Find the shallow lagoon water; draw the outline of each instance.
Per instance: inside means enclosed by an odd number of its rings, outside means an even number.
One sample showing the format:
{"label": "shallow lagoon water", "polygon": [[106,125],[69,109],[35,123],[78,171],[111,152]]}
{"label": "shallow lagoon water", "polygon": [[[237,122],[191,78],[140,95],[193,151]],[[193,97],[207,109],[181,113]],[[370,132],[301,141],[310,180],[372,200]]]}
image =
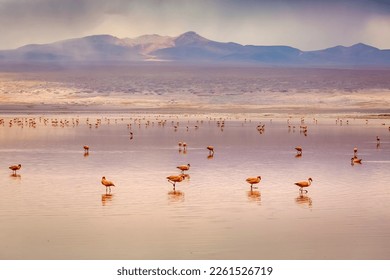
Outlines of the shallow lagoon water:
{"label": "shallow lagoon water", "polygon": [[[68,115],[24,116],[36,119],[37,127],[7,125],[14,116],[6,115],[4,126],[0,126],[1,179],[0,220],[2,227],[0,234],[0,259],[390,259],[390,212],[387,207],[390,203],[390,133],[380,120],[349,119],[349,124],[337,125],[334,118],[304,119],[308,129],[307,137],[299,130],[300,118],[290,119],[297,128],[288,130],[286,119],[250,119],[226,117],[223,131],[217,124],[219,117],[171,115],[117,115],[89,116],[90,128],[86,123],[87,116]],[[176,166],[191,163],[190,178],[178,183],[175,192],[165,177],[180,173]],[[306,194],[301,194],[294,182],[305,180],[309,177],[314,179]],[[244,179],[261,175],[260,187],[251,191]],[[116,184],[109,196],[100,182],[102,175]],[[350,161],[355,145],[364,163],[351,165]],[[8,165],[22,163],[22,169],[13,177]],[[55,118],[69,121],[68,125],[53,127],[50,121]],[[187,151],[179,152],[178,141],[185,141],[188,145]],[[303,147],[303,157],[297,157],[294,148],[297,144]],[[209,144],[215,146],[215,154],[211,159],[206,148]],[[265,125],[265,130],[261,135],[256,128],[260,122]],[[90,145],[89,155],[84,155],[83,145]],[[132,124],[133,139],[130,140],[128,124]],[[72,126],[72,119],[79,118],[79,125]],[[97,117],[103,120],[97,129],[95,124]],[[165,126],[158,125],[158,120],[166,120]],[[379,147],[375,139],[377,135],[381,138]],[[179,124],[176,132],[173,126],[178,120]],[[49,119],[48,125],[44,125],[43,118]]]}

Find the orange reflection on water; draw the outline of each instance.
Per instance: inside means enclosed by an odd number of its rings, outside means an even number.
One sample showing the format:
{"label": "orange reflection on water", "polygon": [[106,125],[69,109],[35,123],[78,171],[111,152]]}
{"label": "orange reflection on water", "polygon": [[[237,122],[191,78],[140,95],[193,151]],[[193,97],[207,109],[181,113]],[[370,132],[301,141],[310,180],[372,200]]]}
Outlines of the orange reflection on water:
{"label": "orange reflection on water", "polygon": [[170,202],[183,202],[184,200],[184,192],[177,190],[173,190],[168,192],[168,198]]}
{"label": "orange reflection on water", "polygon": [[247,192],[247,194],[249,201],[256,202],[261,202],[261,195],[260,191],[255,190],[251,190]]}
{"label": "orange reflection on water", "polygon": [[101,196],[102,206],[106,206],[111,204],[112,203],[112,199],[114,195],[112,194],[102,194]]}
{"label": "orange reflection on water", "polygon": [[16,180],[20,180],[21,179],[21,175],[19,174],[10,174],[10,177]]}
{"label": "orange reflection on water", "polygon": [[296,197],[295,201],[297,204],[305,207],[306,206],[310,208],[312,207],[312,200],[310,196],[306,195],[305,195],[301,193],[298,197]]}

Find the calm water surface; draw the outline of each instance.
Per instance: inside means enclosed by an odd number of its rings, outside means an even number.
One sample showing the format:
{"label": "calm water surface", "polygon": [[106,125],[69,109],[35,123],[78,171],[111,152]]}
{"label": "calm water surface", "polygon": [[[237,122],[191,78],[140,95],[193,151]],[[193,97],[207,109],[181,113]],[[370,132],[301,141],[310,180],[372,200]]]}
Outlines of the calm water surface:
{"label": "calm water surface", "polygon": [[[307,137],[299,130],[300,119],[290,119],[295,128],[288,129],[286,119],[262,119],[226,118],[223,130],[217,124],[219,118],[211,119],[204,115],[194,116],[121,115],[89,116],[90,128],[86,121],[87,116],[67,115],[23,116],[36,119],[36,128],[14,122],[11,128],[8,123],[15,116],[5,115],[5,124],[0,126],[0,225],[0,259],[390,259],[390,132],[381,120],[349,119],[349,124],[337,125],[334,118],[319,119],[317,125],[311,117],[305,120],[308,130]],[[174,192],[166,176],[180,174],[176,166],[191,163],[190,178],[178,184]],[[314,179],[306,194],[301,194],[294,182],[305,180],[309,177]],[[261,175],[260,187],[252,191],[244,179]],[[109,196],[100,182],[102,175],[116,184]],[[351,166],[350,162],[355,145],[364,163]],[[22,163],[22,169],[13,177],[8,165]],[[52,126],[51,120],[69,120],[67,125]],[[178,141],[185,141],[188,145],[187,152],[179,151]],[[210,158],[206,149],[208,145],[215,145],[215,155]],[[294,149],[298,145],[303,146],[303,157],[297,157]],[[265,125],[265,130],[261,135],[256,128],[260,122]],[[83,144],[91,146],[89,154],[84,156]],[[95,127],[97,117],[102,119],[101,126]],[[165,127],[157,123],[162,120],[166,120]],[[381,139],[379,146],[376,141],[377,134]],[[177,132],[172,126],[179,122]],[[79,124],[71,124],[78,118]],[[128,134],[133,131],[133,140]]]}

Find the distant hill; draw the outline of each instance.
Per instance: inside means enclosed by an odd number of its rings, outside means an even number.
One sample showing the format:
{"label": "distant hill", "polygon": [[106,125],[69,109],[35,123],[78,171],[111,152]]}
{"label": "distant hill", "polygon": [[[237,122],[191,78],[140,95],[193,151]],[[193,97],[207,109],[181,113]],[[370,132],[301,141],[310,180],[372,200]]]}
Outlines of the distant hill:
{"label": "distant hill", "polygon": [[227,43],[213,41],[205,38],[194,32],[187,32],[177,37],[155,35],[145,35],[135,38],[125,38],[121,39],[110,35],[97,35],[61,41],[49,44],[41,44],[27,45],[16,49],[0,51],[0,62],[13,62],[22,63],[41,62],[64,63],[79,62],[83,63],[94,62],[121,62],[162,61],[213,63],[243,63],[267,65],[307,66],[390,66],[390,50],[382,50],[361,43],[348,47],[338,46],[316,51],[304,51],[288,46],[265,46],[243,45],[231,42]]}

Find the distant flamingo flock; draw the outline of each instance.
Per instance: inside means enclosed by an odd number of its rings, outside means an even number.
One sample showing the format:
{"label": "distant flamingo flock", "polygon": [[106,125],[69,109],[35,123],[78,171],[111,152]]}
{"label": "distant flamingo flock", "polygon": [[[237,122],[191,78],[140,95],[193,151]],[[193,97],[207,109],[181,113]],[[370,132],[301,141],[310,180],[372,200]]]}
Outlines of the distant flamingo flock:
{"label": "distant flamingo flock", "polygon": [[[180,174],[167,176],[166,179],[172,184],[174,191],[177,184],[189,177],[188,171],[190,170],[192,164],[189,163],[176,166],[180,170]],[[39,117],[39,122],[48,125],[64,127],[69,126],[75,126],[79,125],[80,121],[78,118],[72,118],[72,120],[64,120],[55,118],[51,119],[42,117]],[[138,125],[140,128],[142,124],[146,126],[155,125],[164,126],[167,124],[167,120],[159,120],[156,122],[151,121],[143,119],[135,119],[133,124],[129,123],[127,127],[130,131],[130,140],[134,139],[134,134],[132,130],[133,125]],[[37,126],[37,118],[15,118],[8,121],[8,126],[11,127],[15,125],[23,127],[26,126],[34,128]],[[308,192],[307,188],[311,186],[313,179],[310,177],[305,181],[296,182],[293,184],[299,187],[299,193]],[[245,180],[250,186],[251,192],[255,188],[254,185],[258,185],[262,179],[261,175],[253,177],[249,177]],[[107,180],[105,176],[102,176],[101,183],[106,189],[106,194],[111,194],[111,187],[115,187],[115,184],[111,181]],[[362,164],[362,158],[358,158],[358,147],[353,147],[353,155],[351,158],[351,165]],[[102,125],[102,119],[96,119],[96,123],[91,123],[88,117],[85,122],[89,128],[93,127],[98,128]],[[179,152],[187,153],[188,144],[183,141],[178,142]],[[308,134],[308,126],[304,124],[305,120],[301,118],[300,132],[307,136]],[[21,164],[16,164],[8,167],[12,171],[12,175],[15,176],[22,166]],[[215,151],[215,147],[211,145],[205,147],[208,151],[208,157],[209,159],[213,158]],[[175,133],[182,125],[180,121],[172,121],[171,124]],[[261,123],[255,127],[260,134],[265,133],[266,125]],[[303,151],[303,146],[296,146],[295,149],[296,153],[296,157],[302,157]],[[223,130],[225,127],[225,119],[221,119],[216,122],[219,129]],[[89,145],[83,145],[84,155],[85,156],[89,155],[90,147]],[[193,128],[197,131],[204,120],[195,122],[197,123]],[[295,126],[290,124],[290,118],[287,122],[289,133],[291,129],[295,130]],[[376,137],[377,149],[379,146],[381,141],[378,135]],[[0,125],[5,126],[5,120],[0,118]],[[190,127],[187,122],[185,126],[186,131],[189,131]],[[342,125],[342,120],[338,119],[337,118],[336,123]],[[109,124],[111,120],[106,118],[105,121]],[[316,125],[318,120],[313,119]],[[125,121],[122,117],[120,121]],[[113,121],[117,123],[117,118]],[[244,122],[248,122],[246,118]],[[366,124],[368,124],[368,120],[366,120]],[[346,123],[349,124],[348,120]]]}

